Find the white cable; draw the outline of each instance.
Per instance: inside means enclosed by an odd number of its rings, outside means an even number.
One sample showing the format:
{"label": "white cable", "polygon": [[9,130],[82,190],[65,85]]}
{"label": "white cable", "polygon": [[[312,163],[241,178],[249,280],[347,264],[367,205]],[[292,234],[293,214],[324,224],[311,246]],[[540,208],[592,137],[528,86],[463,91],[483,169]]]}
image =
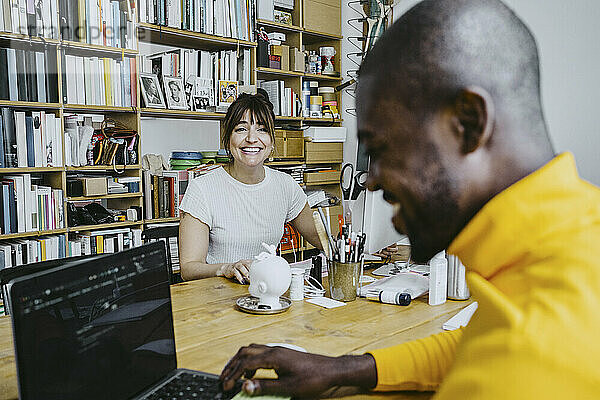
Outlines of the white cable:
{"label": "white cable", "polygon": [[294,235],[290,234],[290,239],[292,250],[292,251],[294,258],[294,263],[298,262],[297,261],[297,259],[293,242],[293,236]]}
{"label": "white cable", "polygon": [[[313,277],[309,275],[305,275],[304,295],[306,298],[310,298],[323,297],[325,293],[325,290],[320,282]],[[311,278],[316,285],[315,285],[310,282]]]}

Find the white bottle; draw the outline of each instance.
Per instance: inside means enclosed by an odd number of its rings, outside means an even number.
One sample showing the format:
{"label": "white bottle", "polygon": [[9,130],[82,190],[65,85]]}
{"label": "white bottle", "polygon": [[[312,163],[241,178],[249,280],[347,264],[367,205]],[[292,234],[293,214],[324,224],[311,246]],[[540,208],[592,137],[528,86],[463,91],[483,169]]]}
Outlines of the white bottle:
{"label": "white bottle", "polygon": [[445,251],[442,251],[434,256],[429,263],[430,267],[429,282],[429,305],[437,305],[445,303],[447,294],[447,261],[445,255]]}

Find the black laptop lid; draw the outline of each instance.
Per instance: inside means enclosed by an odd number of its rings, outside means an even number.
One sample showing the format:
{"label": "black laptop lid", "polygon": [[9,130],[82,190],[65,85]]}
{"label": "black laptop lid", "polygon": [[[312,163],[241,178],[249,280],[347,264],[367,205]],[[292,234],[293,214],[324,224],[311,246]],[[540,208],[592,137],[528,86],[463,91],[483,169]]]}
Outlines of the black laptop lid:
{"label": "black laptop lid", "polygon": [[78,262],[14,280],[11,289],[12,314],[20,395],[21,399],[126,399],[146,388],[176,367],[175,347],[170,292],[164,243],[158,242],[87,261]]}

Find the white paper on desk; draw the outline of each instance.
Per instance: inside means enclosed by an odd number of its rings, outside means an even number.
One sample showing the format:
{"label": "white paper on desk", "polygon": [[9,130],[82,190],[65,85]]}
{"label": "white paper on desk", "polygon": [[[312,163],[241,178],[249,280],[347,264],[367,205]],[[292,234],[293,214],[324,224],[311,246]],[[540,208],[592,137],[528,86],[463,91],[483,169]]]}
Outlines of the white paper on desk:
{"label": "white paper on desk", "polygon": [[306,301],[313,304],[326,308],[334,308],[347,305],[346,304],[346,303],[328,298],[324,297],[320,297],[316,298],[308,299]]}
{"label": "white paper on desk", "polygon": [[467,326],[467,325],[475,311],[477,310],[478,304],[477,302],[473,302],[473,303],[466,307],[460,311],[446,322],[442,326],[443,330],[455,330],[463,326]]}

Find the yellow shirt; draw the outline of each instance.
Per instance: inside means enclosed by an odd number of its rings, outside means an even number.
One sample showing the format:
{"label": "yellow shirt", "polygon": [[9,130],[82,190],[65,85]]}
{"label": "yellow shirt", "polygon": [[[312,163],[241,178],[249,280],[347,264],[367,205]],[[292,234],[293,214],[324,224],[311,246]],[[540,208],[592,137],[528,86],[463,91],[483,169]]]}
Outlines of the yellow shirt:
{"label": "yellow shirt", "polygon": [[564,153],[491,199],[454,240],[447,251],[459,257],[468,269],[467,278],[470,291],[479,306],[468,327],[458,331],[441,333],[427,338],[371,352],[376,361],[378,377],[377,390],[434,390],[440,384],[436,399],[600,399],[600,189],[578,178],[572,154]]}

